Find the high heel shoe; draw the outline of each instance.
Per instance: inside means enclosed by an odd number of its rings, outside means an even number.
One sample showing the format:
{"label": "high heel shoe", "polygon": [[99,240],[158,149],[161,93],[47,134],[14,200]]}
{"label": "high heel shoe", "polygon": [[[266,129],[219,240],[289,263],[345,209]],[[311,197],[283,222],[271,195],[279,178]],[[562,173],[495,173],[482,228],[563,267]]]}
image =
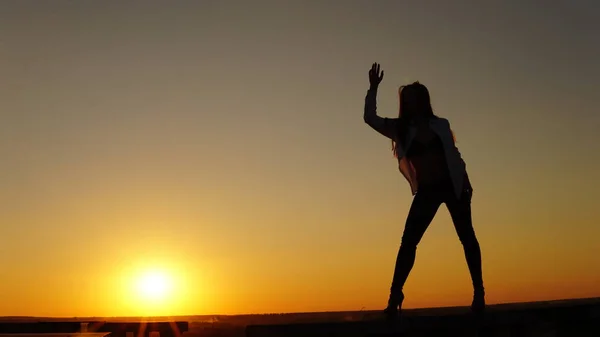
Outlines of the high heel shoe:
{"label": "high heel shoe", "polygon": [[471,311],[476,314],[480,314],[484,312],[485,310],[486,305],[485,300],[485,292],[483,288],[478,288],[474,290],[474,294],[473,299],[471,306]]}
{"label": "high heel shoe", "polygon": [[399,294],[391,294],[389,298],[387,307],[383,310],[383,312],[386,317],[386,319],[390,320],[394,320],[399,318],[402,306],[402,303],[404,299],[404,296],[402,292],[397,293]]}

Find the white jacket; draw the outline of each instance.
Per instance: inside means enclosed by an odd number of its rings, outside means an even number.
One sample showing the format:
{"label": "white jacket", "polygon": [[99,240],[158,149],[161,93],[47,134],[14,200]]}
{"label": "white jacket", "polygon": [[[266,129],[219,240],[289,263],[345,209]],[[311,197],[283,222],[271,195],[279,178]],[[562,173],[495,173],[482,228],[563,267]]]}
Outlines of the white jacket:
{"label": "white jacket", "polygon": [[[397,136],[397,118],[387,118],[378,116],[376,110],[376,100],[377,90],[369,89],[365,99],[364,120],[368,125],[383,135],[396,142],[399,166],[399,170],[415,190],[417,186],[416,173],[414,166],[405,155],[409,149],[416,134],[416,129],[413,125],[410,128],[405,148],[401,148]],[[466,172],[466,165],[458,149],[455,144],[455,139],[450,127],[449,120],[442,118],[432,118],[429,123],[430,127],[440,138],[443,143],[446,161],[455,192],[459,199],[464,187]]]}

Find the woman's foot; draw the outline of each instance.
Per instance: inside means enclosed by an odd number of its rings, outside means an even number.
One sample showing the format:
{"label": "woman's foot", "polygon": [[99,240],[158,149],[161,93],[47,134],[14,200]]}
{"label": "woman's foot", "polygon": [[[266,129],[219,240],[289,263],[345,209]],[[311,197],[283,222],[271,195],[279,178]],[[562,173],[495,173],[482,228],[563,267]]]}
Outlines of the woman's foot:
{"label": "woman's foot", "polygon": [[390,295],[390,298],[389,298],[387,307],[385,308],[383,312],[387,319],[392,320],[398,319],[401,311],[402,305],[402,304],[404,297],[403,293],[399,292],[398,294],[394,294]]}
{"label": "woman's foot", "polygon": [[485,300],[485,292],[483,288],[478,288],[480,289],[475,289],[473,299],[471,306],[471,309],[473,313],[479,314],[484,312],[486,307]]}
{"label": "woman's foot", "polygon": [[396,320],[398,317],[399,319],[399,310],[397,306],[390,306],[388,305],[383,311],[384,314],[386,319],[389,320]]}

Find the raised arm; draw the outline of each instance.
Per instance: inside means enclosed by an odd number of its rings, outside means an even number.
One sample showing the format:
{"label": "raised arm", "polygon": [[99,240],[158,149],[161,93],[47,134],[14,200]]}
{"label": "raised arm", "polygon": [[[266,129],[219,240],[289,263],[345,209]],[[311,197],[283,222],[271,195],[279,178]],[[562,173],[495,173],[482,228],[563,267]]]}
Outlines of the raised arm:
{"label": "raised arm", "polygon": [[395,134],[397,119],[384,118],[377,115],[377,94],[378,86],[383,78],[383,71],[380,72],[380,64],[374,63],[369,73],[370,87],[365,98],[364,113],[364,121],[375,130],[381,134],[393,140]]}

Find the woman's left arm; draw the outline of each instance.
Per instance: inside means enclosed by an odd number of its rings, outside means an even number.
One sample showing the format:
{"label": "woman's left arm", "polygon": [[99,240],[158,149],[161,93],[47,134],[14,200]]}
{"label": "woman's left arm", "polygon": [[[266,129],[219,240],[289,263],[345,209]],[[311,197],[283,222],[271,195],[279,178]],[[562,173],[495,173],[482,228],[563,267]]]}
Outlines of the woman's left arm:
{"label": "woman's left arm", "polygon": [[465,178],[464,176],[465,182],[464,181],[465,185],[465,189],[466,188],[472,192],[473,190],[469,177],[467,172],[465,170]]}
{"label": "woman's left arm", "polygon": [[[471,196],[473,191],[473,190],[468,174],[465,169],[464,180],[464,187]],[[456,138],[454,132],[453,132],[449,122],[447,119],[444,119],[445,122],[451,137],[454,147],[456,147]],[[465,166],[466,168],[466,165],[461,156],[461,160]],[[458,148],[455,149],[458,151]]]}

